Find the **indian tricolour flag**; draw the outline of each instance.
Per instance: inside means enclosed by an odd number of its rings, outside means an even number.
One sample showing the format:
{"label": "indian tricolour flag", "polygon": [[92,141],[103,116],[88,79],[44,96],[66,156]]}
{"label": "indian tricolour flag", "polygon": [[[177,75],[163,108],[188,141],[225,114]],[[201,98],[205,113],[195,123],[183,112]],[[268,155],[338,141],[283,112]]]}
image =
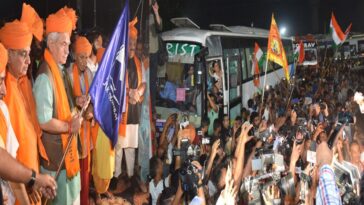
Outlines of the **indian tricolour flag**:
{"label": "indian tricolour flag", "polygon": [[350,31],[352,24],[349,25],[345,32],[346,33],[343,33],[338,23],[337,22],[335,17],[333,13],[332,14],[330,24],[330,28],[333,40],[336,46],[338,46],[342,44],[346,39]]}
{"label": "indian tricolour flag", "polygon": [[302,64],[304,61],[305,54],[304,49],[304,45],[302,39],[296,48],[294,52],[294,56],[296,60],[297,64]]}
{"label": "indian tricolour flag", "polygon": [[263,56],[263,52],[260,48],[258,44],[258,43],[255,42],[254,55],[253,53],[252,64],[252,73],[254,85],[257,87],[259,87],[260,83],[259,79],[260,73],[260,68],[259,70],[260,65],[262,65]]}

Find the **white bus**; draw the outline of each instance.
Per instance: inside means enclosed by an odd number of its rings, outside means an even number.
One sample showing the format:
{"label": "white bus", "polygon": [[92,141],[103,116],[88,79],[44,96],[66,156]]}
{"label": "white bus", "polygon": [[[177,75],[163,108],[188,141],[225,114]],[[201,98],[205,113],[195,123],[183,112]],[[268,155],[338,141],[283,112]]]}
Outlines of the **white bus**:
{"label": "white bus", "polygon": [[[159,67],[158,72],[159,91],[163,93],[163,86],[168,79],[177,89],[177,97],[180,101],[170,104],[164,102],[159,93],[157,94],[159,99],[156,104],[156,112],[160,115],[162,119],[166,119],[171,113],[180,112],[189,112],[190,120],[198,127],[202,116],[207,116],[206,106],[207,102],[206,95],[213,91],[216,81],[213,80],[211,68],[216,62],[222,70],[222,84],[220,89],[221,97],[218,101],[220,102],[220,113],[228,114],[231,120],[236,118],[234,117],[241,115],[241,107],[247,107],[247,102],[258,89],[253,85],[252,64],[252,57],[254,50],[254,43],[257,42],[265,54],[266,54],[269,30],[241,26],[227,27],[223,25],[210,25],[211,30],[203,30],[187,18],[176,18],[171,20],[178,28],[161,33],[161,37],[166,46],[168,54],[168,61],[163,66]],[[266,85],[274,85],[283,78],[283,69],[276,64],[268,66]],[[292,39],[283,37],[282,39],[286,53],[289,65],[293,63],[293,58]],[[184,79],[188,78],[188,69],[194,69],[194,80],[191,86],[186,86]],[[201,58],[206,66],[201,69],[196,63],[196,56],[204,56]],[[260,87],[262,90],[263,85],[264,69],[260,68]],[[197,94],[195,103],[191,103],[191,93]],[[199,85],[199,79],[197,78],[200,73],[203,84]],[[205,56],[201,54],[202,51],[207,54]],[[187,87],[185,94],[182,90]]]}

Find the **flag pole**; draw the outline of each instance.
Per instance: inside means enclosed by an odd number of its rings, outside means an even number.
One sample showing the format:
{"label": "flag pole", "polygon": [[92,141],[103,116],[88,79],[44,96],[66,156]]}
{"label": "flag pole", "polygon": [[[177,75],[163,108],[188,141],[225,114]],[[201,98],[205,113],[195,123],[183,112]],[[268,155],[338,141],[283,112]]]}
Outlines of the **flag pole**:
{"label": "flag pole", "polygon": [[265,88],[266,86],[266,76],[268,64],[268,56],[267,56],[265,68],[264,82],[262,94],[262,105],[264,101]]}
{"label": "flag pole", "polygon": [[332,58],[327,67],[329,70],[330,68],[330,67],[333,61],[334,60],[338,50],[341,45],[337,46],[334,53]]}
{"label": "flag pole", "polygon": [[297,66],[297,59],[294,59],[294,74],[290,80],[293,82],[291,83],[292,82],[288,82],[290,86],[291,89],[288,100],[287,101],[286,110],[288,110],[288,106],[289,107],[293,92],[295,83],[295,77]]}

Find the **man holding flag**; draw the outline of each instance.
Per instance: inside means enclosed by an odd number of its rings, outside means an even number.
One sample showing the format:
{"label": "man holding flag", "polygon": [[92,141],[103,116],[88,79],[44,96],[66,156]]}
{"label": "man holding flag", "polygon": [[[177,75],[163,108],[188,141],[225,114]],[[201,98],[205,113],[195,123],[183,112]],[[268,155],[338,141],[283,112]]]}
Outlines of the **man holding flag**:
{"label": "man holding flag", "polygon": [[[46,25],[47,47],[44,53],[44,60],[40,65],[33,89],[36,105],[37,115],[43,134],[41,139],[44,145],[48,160],[41,158],[41,172],[55,176],[60,165],[61,170],[57,182],[58,189],[57,196],[51,204],[69,205],[72,204],[80,204],[80,176],[79,172],[80,168],[77,146],[77,139],[68,136],[78,133],[82,122],[82,116],[78,115],[72,116],[70,104],[71,99],[69,99],[70,94],[66,88],[67,82],[65,81],[66,71],[63,65],[65,64],[69,53],[69,49],[71,32],[75,29],[77,18],[74,10],[67,8],[63,8],[53,14],[50,14],[46,20]],[[70,149],[65,150],[70,139]],[[60,164],[63,156],[65,154],[64,163]]]}
{"label": "man holding flag", "polygon": [[[88,90],[89,92],[89,86],[92,81],[92,74],[91,70],[87,66],[87,60],[90,55],[92,50],[92,46],[89,42],[86,37],[78,36],[74,44],[75,63],[70,66],[69,72],[70,80],[73,90],[74,101],[76,102],[76,106],[81,110],[87,100]],[[81,146],[80,155],[80,163],[81,185],[81,195],[80,200],[81,204],[85,205],[89,205],[89,180],[90,170],[91,136],[91,122],[93,115],[88,111],[82,124],[79,136],[79,141]]]}

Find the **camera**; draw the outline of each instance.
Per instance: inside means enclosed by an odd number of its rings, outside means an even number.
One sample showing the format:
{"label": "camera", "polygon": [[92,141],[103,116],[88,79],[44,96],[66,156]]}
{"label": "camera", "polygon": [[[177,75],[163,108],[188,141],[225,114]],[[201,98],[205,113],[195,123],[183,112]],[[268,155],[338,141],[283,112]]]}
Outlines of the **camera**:
{"label": "camera", "polygon": [[275,137],[275,136],[277,133],[273,131],[273,126],[270,126],[269,128],[263,131],[260,132],[259,133],[257,128],[253,127],[248,131],[248,136],[253,136],[257,139],[261,140],[263,142],[268,142],[268,139],[270,136]]}
{"label": "camera", "polygon": [[360,175],[359,171],[357,167],[350,163],[345,161],[342,163],[335,161],[334,160],[333,167],[335,175],[335,180],[341,195],[342,201],[345,205],[359,204],[360,184]]}
{"label": "camera", "polygon": [[187,139],[182,139],[181,144],[181,148],[179,149],[174,149],[173,151],[173,155],[176,156],[180,156],[183,163],[179,172],[180,180],[181,178],[182,188],[184,192],[186,192],[191,193],[189,194],[194,195],[197,187],[198,177],[196,173],[198,172],[197,168],[191,163],[194,161],[198,161],[199,159],[200,154],[200,150],[199,146],[190,144],[189,140]]}
{"label": "camera", "polygon": [[353,123],[354,123],[354,119],[351,113],[349,112],[339,112],[338,115],[338,122],[342,124]]}
{"label": "camera", "polygon": [[184,160],[190,159],[193,161],[198,160],[200,155],[200,147],[197,145],[191,145],[188,139],[182,139],[181,142],[181,148],[179,149],[174,149],[173,151],[173,155],[175,156],[179,156],[181,157],[181,161],[186,161]]}
{"label": "camera", "polygon": [[311,135],[309,131],[306,126],[299,125],[297,128],[295,139],[296,144],[299,145],[297,144],[301,144],[303,143],[305,139],[309,139]]}
{"label": "camera", "polygon": [[202,145],[209,145],[211,143],[210,138],[211,137],[203,137],[202,140]]}
{"label": "camera", "polygon": [[183,191],[188,193],[192,196],[196,194],[198,183],[199,178],[197,174],[199,171],[192,163],[193,160],[189,159],[184,162],[183,163],[180,171],[179,172],[179,176],[181,180],[181,186]]}
{"label": "camera", "polygon": [[[277,185],[282,193],[287,196],[293,197],[296,195],[295,191],[294,180],[292,175],[290,172],[286,173],[277,172],[273,172],[271,173],[265,174],[254,177],[250,176],[244,179],[240,188],[241,193],[242,192],[246,191],[252,195],[252,200],[249,201],[249,204],[253,205],[262,204],[263,199],[261,197],[262,193],[266,191],[270,185]],[[269,199],[268,200],[272,201],[275,199]]]}

